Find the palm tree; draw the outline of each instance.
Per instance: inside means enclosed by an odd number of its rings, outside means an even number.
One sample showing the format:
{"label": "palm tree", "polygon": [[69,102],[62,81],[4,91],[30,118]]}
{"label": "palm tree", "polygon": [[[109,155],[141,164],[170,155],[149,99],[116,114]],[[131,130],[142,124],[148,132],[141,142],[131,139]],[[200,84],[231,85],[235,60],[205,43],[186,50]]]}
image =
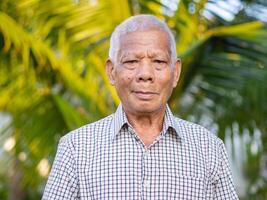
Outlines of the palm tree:
{"label": "palm tree", "polygon": [[[124,19],[134,14],[143,13],[152,13],[165,20],[175,33],[179,55],[183,62],[183,71],[182,78],[169,103],[176,113],[183,118],[198,122],[214,130],[222,138],[232,137],[234,142],[235,135],[249,138],[245,144],[246,158],[243,162],[248,188],[246,195],[250,198],[266,199],[266,178],[261,176],[261,167],[267,151],[266,91],[267,71],[267,32],[262,15],[258,14],[266,9],[267,5],[264,1],[243,1],[229,8],[223,1],[187,0],[180,1],[134,0],[125,1],[121,0],[100,1],[66,0],[21,0],[14,2],[10,0],[5,0],[0,3],[0,108],[2,119],[6,121],[0,130],[0,140],[3,147],[0,151],[0,199],[36,199],[40,197],[60,136],[73,129],[107,115],[115,109],[119,101],[114,89],[109,84],[105,74],[104,63],[107,57],[109,37],[114,27]],[[260,142],[256,143],[257,151],[253,149],[258,134]],[[220,13],[227,13],[231,17],[226,18]],[[257,8],[257,15],[253,13]]]}

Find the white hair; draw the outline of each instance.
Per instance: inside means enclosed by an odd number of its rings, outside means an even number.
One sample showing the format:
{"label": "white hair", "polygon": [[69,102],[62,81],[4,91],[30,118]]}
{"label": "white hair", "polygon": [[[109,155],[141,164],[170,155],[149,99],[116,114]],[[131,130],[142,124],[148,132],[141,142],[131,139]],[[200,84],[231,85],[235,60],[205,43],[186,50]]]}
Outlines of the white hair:
{"label": "white hair", "polygon": [[119,49],[120,42],[120,38],[124,35],[137,31],[143,31],[156,29],[162,31],[166,34],[168,39],[171,56],[171,61],[175,61],[177,57],[176,48],[176,44],[175,39],[170,29],[165,22],[164,22],[160,20],[156,17],[152,15],[142,14],[143,15],[139,15],[133,16],[127,19],[117,26],[111,35],[109,53],[109,58],[114,61],[115,61],[117,57],[117,53]]}

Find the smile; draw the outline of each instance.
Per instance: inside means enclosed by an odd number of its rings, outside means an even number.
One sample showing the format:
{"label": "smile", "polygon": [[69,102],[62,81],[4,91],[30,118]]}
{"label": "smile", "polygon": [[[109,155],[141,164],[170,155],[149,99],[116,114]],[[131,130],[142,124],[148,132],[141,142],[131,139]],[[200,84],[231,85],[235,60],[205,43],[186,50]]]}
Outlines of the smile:
{"label": "smile", "polygon": [[138,98],[142,100],[149,100],[153,98],[159,94],[155,92],[145,91],[133,91],[134,95]]}

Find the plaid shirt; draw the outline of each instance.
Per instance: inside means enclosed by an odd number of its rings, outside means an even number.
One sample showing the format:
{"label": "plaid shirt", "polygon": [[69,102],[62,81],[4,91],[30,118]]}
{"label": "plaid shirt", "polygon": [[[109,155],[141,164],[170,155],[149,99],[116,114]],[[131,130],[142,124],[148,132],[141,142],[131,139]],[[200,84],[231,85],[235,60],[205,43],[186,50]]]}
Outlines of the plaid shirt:
{"label": "plaid shirt", "polygon": [[43,200],[72,199],[97,199],[102,200],[109,199],[129,199],[133,200],[137,199],[162,200],[177,199],[181,200],[208,199],[234,200],[238,198],[234,188],[225,148],[223,142],[204,128],[200,126],[180,119],[173,116],[168,106],[166,110],[162,131],[156,140],[148,148],[144,145],[127,120],[125,113],[120,105],[115,113],[101,120],[82,127],[73,131],[61,138],[54,163],[43,195]]}

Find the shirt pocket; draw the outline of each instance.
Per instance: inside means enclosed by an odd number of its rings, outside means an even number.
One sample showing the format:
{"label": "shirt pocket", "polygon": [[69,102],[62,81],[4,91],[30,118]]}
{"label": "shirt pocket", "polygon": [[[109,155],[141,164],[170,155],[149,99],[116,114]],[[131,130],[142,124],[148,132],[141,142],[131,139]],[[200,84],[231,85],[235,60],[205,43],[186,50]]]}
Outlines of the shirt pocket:
{"label": "shirt pocket", "polygon": [[169,197],[168,199],[190,200],[206,199],[205,196],[206,191],[205,182],[204,178],[178,174],[170,174],[166,176],[168,177],[167,184],[164,186],[166,187],[166,191],[168,191]]}

